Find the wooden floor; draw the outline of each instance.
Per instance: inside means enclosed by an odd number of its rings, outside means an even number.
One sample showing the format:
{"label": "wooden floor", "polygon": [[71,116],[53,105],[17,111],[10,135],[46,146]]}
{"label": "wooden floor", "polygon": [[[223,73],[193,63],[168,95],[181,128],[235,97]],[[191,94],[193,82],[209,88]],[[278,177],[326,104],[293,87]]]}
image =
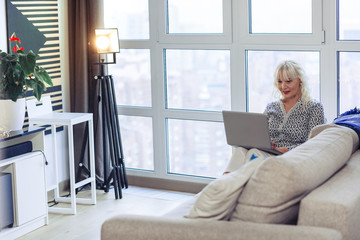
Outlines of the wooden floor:
{"label": "wooden floor", "polygon": [[[119,214],[137,214],[155,216],[159,216],[172,209],[182,202],[192,197],[192,194],[151,189],[130,186],[129,188],[123,190],[123,198],[116,200],[112,189],[108,194],[101,190],[97,190],[97,205],[77,205],[77,215],[49,214],[49,225],[40,228],[20,238],[20,240],[78,240],[96,240],[100,239],[100,233],[101,225],[106,219]],[[81,197],[89,195],[89,191],[82,191],[77,194]]]}

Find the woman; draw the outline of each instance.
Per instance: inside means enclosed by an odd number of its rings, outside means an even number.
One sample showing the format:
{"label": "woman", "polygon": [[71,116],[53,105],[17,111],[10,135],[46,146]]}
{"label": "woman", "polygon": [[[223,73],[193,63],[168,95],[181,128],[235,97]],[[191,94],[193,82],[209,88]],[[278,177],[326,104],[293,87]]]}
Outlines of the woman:
{"label": "woman", "polygon": [[[304,71],[298,63],[288,60],[279,64],[276,69],[274,75],[274,82],[277,92],[280,96],[279,100],[268,104],[264,112],[267,116],[272,147],[283,153],[288,151],[303,143],[307,140],[312,128],[320,124],[324,124],[326,121],[322,104],[310,98],[307,80]],[[250,159],[252,155],[267,157],[272,155],[256,149],[248,150],[239,146],[234,153],[226,168],[225,173],[234,171]]]}

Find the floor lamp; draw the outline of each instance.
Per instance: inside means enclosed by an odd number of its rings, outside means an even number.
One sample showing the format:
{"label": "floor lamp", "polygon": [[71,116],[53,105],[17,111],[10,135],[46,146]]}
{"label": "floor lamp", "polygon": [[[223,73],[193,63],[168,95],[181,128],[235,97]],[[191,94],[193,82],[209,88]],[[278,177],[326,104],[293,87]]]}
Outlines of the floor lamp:
{"label": "floor lamp", "polygon": [[[114,89],[114,82],[112,76],[106,74],[105,67],[108,64],[112,64],[116,63],[116,53],[120,52],[118,35],[118,31],[115,27],[110,29],[95,29],[97,52],[99,55],[99,63],[95,63],[100,65],[100,74],[94,77],[94,93],[93,95],[96,99],[94,103],[99,111],[101,107],[101,116],[99,113],[94,116],[94,126],[97,128],[100,117],[102,121],[102,131],[103,137],[101,141],[103,145],[104,181],[97,183],[98,187],[108,193],[111,185],[113,185],[116,199],[122,198],[122,188],[127,188],[128,186],[124,161],[123,152],[118,115],[115,92]],[[106,61],[108,54],[113,54],[113,61],[111,62]],[[95,141],[98,142],[97,130],[95,128]]]}

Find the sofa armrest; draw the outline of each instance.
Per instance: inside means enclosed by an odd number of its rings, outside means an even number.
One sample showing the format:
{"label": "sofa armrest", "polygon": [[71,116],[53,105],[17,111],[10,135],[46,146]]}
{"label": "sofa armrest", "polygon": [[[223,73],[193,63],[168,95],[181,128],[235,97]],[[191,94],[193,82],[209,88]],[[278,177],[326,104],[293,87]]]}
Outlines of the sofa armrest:
{"label": "sofa armrest", "polygon": [[344,239],[359,239],[360,233],[359,223],[360,221],[360,176],[360,152],[358,149],[351,157],[346,165],[325,183],[313,191],[302,200],[300,204],[299,216],[297,225],[323,227],[336,229],[342,233]]}
{"label": "sofa armrest", "polygon": [[338,240],[342,239],[341,233],[335,230],[331,229],[304,226],[265,224],[245,222],[212,221],[208,220],[194,220],[182,218],[151,217],[147,216],[127,215],[121,215],[105,221],[102,226],[101,235],[101,240],[112,240],[116,239],[127,240],[170,240],[168,239],[177,240],[220,240],[232,239],[247,240],[290,240],[316,239],[319,240]]}

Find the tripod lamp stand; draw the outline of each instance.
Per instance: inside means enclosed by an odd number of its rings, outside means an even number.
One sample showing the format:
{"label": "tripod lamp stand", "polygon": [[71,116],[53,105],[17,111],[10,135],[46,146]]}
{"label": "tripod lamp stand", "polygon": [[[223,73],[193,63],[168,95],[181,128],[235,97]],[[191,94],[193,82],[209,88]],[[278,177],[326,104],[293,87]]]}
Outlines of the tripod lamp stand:
{"label": "tripod lamp stand", "polygon": [[[115,197],[117,199],[122,198],[122,188],[127,188],[128,186],[123,155],[123,151],[121,138],[119,121],[113,79],[111,75],[106,74],[105,67],[108,64],[112,64],[116,63],[116,53],[120,52],[118,33],[117,28],[109,28],[107,29],[96,29],[95,32],[96,38],[97,52],[99,55],[99,62],[95,64],[100,64],[100,75],[94,76],[94,88],[97,107],[97,114],[94,121],[96,128],[101,117],[102,122],[102,135],[104,169],[104,181],[97,184],[106,192],[108,192],[111,185],[114,185]],[[112,62],[106,61],[111,53],[112,55]],[[95,142],[97,139],[97,129],[95,129]],[[101,114],[98,113],[100,109]]]}

